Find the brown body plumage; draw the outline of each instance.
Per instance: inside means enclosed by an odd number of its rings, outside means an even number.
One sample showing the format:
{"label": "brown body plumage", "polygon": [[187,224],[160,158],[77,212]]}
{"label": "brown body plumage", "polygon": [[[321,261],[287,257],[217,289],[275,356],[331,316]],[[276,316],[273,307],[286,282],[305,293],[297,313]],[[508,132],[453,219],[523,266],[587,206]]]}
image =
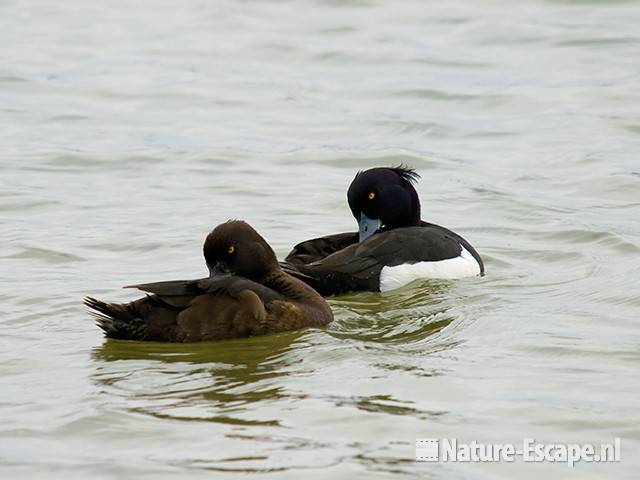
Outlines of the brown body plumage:
{"label": "brown body plumage", "polygon": [[99,325],[108,337],[125,339],[188,342],[244,337],[293,330],[309,326],[317,327],[328,324],[333,318],[330,308],[321,296],[310,287],[282,271],[271,248],[253,228],[241,221],[231,221],[220,225],[209,234],[204,246],[204,254],[211,273],[210,277],[197,280],[160,282],[130,286],[152,294],[144,298],[125,304],[106,303],[89,297],[85,299],[85,304],[92,309]]}

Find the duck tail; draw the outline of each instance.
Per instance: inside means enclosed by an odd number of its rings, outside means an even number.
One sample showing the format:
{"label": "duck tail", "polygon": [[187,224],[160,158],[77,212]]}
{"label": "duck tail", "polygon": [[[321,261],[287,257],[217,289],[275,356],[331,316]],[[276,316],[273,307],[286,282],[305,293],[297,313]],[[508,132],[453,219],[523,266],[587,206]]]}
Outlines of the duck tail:
{"label": "duck tail", "polygon": [[97,324],[103,331],[106,337],[119,339],[142,340],[146,339],[149,333],[146,323],[136,311],[132,304],[123,304],[107,303],[91,297],[85,297],[82,302],[93,311],[89,312],[95,319]]}

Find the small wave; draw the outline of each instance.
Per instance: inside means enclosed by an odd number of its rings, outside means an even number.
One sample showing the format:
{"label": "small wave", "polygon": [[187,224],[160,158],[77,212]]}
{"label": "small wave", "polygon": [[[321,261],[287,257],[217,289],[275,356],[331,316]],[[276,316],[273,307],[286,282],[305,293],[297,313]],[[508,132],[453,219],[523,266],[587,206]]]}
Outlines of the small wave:
{"label": "small wave", "polygon": [[40,260],[50,264],[60,264],[85,261],[86,259],[77,255],[59,251],[37,247],[22,247],[19,252],[6,256],[3,258],[21,259]]}

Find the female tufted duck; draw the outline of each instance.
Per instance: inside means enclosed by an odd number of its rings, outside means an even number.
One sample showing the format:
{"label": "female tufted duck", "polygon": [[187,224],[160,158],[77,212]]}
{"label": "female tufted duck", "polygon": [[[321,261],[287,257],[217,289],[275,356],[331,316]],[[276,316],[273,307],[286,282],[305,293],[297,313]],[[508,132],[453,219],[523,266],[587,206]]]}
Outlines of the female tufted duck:
{"label": "female tufted duck", "polygon": [[83,299],[107,337],[123,339],[180,342],[190,342],[252,336],[297,329],[309,326],[322,326],[332,321],[333,315],[326,301],[309,286],[282,271],[270,246],[251,226],[242,221],[229,221],[218,226],[207,236],[204,246],[204,254],[210,273],[210,277],[197,280],[161,282],[129,286],[153,294],[127,304],[108,303],[89,297]]}

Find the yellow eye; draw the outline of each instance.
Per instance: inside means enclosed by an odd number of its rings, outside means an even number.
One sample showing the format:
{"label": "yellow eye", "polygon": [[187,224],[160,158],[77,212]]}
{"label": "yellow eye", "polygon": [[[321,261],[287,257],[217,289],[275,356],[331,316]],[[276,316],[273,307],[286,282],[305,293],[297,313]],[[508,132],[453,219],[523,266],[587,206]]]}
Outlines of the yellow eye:
{"label": "yellow eye", "polygon": [[228,247],[228,252],[229,254],[233,254],[235,251],[235,247],[236,246],[232,245]]}
{"label": "yellow eye", "polygon": [[376,195],[375,192],[370,192],[368,196],[369,201],[374,199]]}

